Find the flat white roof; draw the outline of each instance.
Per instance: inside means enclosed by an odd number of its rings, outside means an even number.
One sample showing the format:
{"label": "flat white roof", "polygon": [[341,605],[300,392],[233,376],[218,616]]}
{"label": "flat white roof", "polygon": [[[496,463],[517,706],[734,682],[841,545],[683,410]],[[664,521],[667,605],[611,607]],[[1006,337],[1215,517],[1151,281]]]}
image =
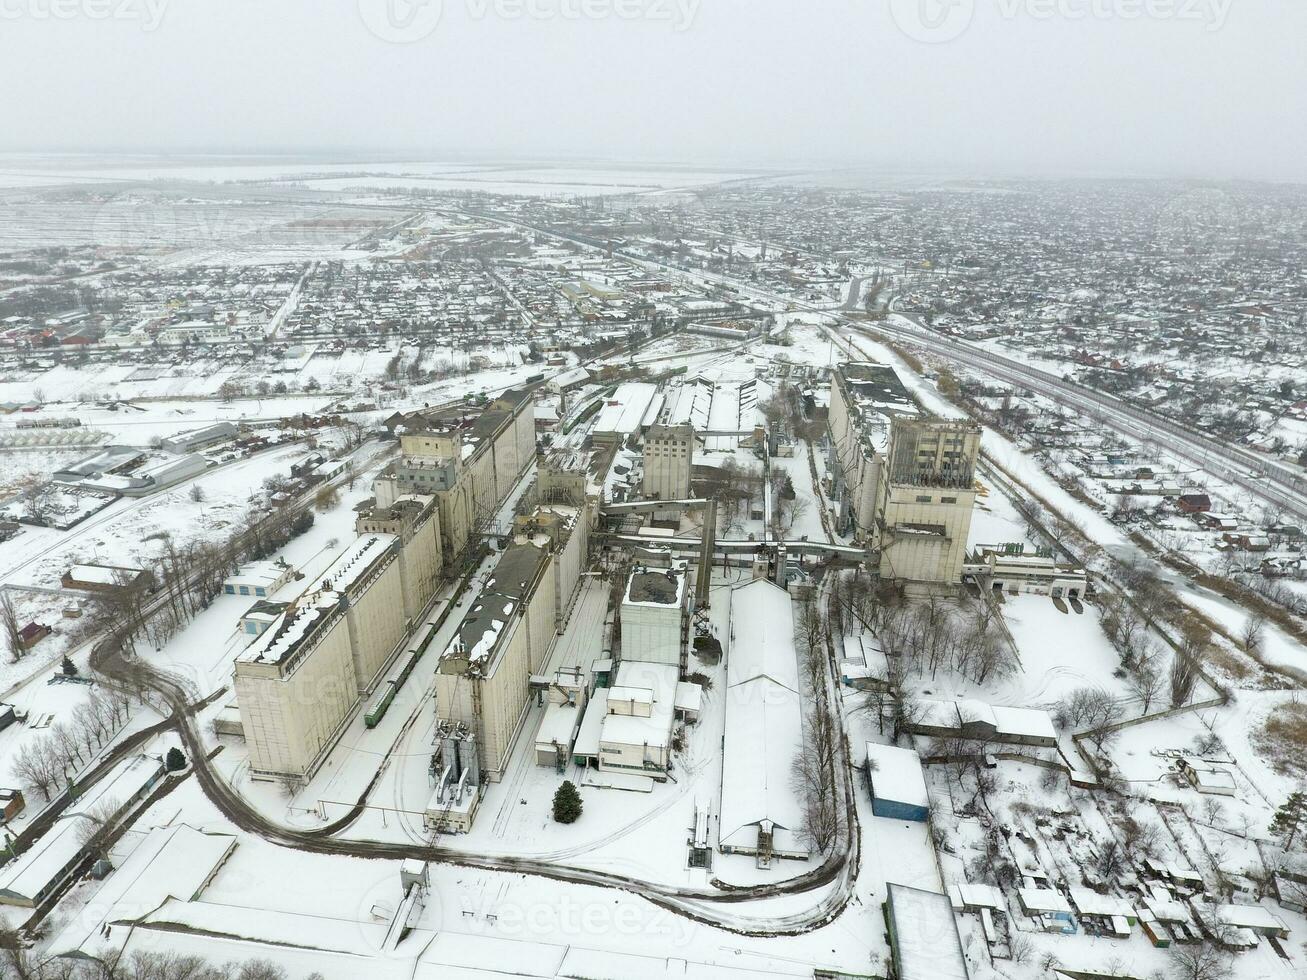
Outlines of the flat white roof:
{"label": "flat white roof", "polygon": [[1247,905],[1228,904],[1215,907],[1216,918],[1221,922],[1234,927],[1256,930],[1287,931],[1285,923],[1267,908],[1259,905]]}
{"label": "flat white roof", "polygon": [[801,807],[791,785],[791,765],[802,744],[802,719],[793,636],[791,600],[787,591],[761,579],[731,593],[731,633],[726,657],[727,679],[721,801],[719,817],[720,843],[724,846],[756,846],[756,828],[764,823],[772,824],[776,850],[807,851],[797,838],[802,822]]}
{"label": "flat white roof", "polygon": [[914,750],[867,742],[866,750],[874,796],[879,798],[914,806],[928,807],[929,800],[920,758]]}
{"label": "flat white roof", "polygon": [[968,973],[951,902],[946,895],[888,882],[887,888],[892,916],[898,980],[968,980]]}
{"label": "flat white roof", "polygon": [[764,676],[796,693],[799,689],[798,664],[794,643],[794,623],[791,599],[787,591],[767,580],[760,579],[733,591],[731,597],[731,640],[727,659],[728,685],[731,686]]}
{"label": "flat white roof", "polygon": [[581,715],[581,709],[573,704],[550,702],[546,708],[534,741],[539,746],[548,746],[556,743],[564,746],[570,750],[572,743],[572,737],[576,733]]}
{"label": "flat white roof", "polygon": [[1071,913],[1071,908],[1066,899],[1056,890],[1051,889],[1027,888],[1017,889],[1024,908],[1028,911],[1034,913],[1054,912],[1061,913]]}
{"label": "flat white roof", "polygon": [[255,586],[269,588],[287,578],[292,570],[288,567],[271,561],[250,562],[241,566],[225,580],[224,584]]}
{"label": "flat white roof", "polygon": [[96,812],[102,804],[116,803],[119,809],[140,793],[162,768],[159,760],[140,755],[125,760],[70,806],[54,824],[36,843],[0,872],[0,893],[31,901],[58,878],[84,847],[78,833],[86,819],[84,815]]}
{"label": "flat white roof", "polygon": [[108,878],[90,902],[78,909],[50,946],[50,952],[57,955],[78,952],[93,955],[101,951],[107,942],[101,932],[120,919],[134,919],[145,910],[154,908],[170,897],[189,902],[196,896],[235,848],[237,840],[233,835],[204,833],[182,824],[152,830]]}
{"label": "flat white roof", "polygon": [[629,745],[647,745],[663,747],[669,744],[674,718],[674,702],[679,669],[676,665],[624,660],[618,667],[615,685],[607,691],[606,706],[618,701],[632,701],[649,704],[651,711],[648,717],[608,714],[602,719],[601,743]]}
{"label": "flat white roof", "polygon": [[89,564],[80,564],[71,566],[69,573],[74,580],[105,585],[117,585],[125,581],[129,582],[142,572],[142,568],[120,567]]}
{"label": "flat white roof", "polygon": [[1069,888],[1070,899],[1078,912],[1083,915],[1103,917],[1121,916],[1132,917],[1136,916],[1136,911],[1131,902],[1123,898],[1102,895],[1087,888]]}

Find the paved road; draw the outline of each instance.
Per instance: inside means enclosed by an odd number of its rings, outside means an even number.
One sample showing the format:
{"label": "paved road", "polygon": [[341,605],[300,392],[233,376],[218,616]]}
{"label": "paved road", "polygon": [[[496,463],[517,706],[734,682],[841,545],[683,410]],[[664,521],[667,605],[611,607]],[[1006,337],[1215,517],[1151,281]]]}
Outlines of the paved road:
{"label": "paved road", "polygon": [[1112,429],[1135,438],[1151,440],[1216,477],[1236,485],[1253,496],[1301,518],[1307,518],[1307,479],[1297,467],[1244,448],[1221,442],[1117,398],[965,342],[936,334],[905,317],[910,327],[888,321],[870,329],[860,324],[853,324],[854,329],[869,336],[878,333],[917,344],[932,353],[1007,382],[1029,388],[1061,404],[1096,418]]}

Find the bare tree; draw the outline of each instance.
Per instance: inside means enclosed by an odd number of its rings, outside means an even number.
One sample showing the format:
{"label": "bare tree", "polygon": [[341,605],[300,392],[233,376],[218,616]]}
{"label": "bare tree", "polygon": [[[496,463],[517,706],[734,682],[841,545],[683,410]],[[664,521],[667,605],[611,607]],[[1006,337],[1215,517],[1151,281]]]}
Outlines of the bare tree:
{"label": "bare tree", "polygon": [[1253,655],[1259,651],[1264,641],[1265,619],[1261,614],[1252,614],[1246,620],[1240,636],[1241,645],[1246,653]]}
{"label": "bare tree", "polygon": [[799,798],[802,811],[801,838],[818,853],[828,853],[836,844],[842,827],[838,759],[839,734],[824,703],[813,705],[812,713],[805,722],[803,746],[792,762],[791,775],[793,790]]}
{"label": "bare tree", "polygon": [[22,627],[17,610],[8,589],[2,589],[0,593],[0,631],[3,635],[9,652],[10,662],[17,662],[25,653],[21,632]]}
{"label": "bare tree", "polygon": [[1208,941],[1204,941],[1198,944],[1182,946],[1173,949],[1173,966],[1172,975],[1179,980],[1223,980],[1230,976],[1230,956]]}
{"label": "bare tree", "polygon": [[52,786],[56,783],[56,778],[47,767],[40,740],[29,740],[21,745],[11,760],[11,769],[15,776],[40,791],[45,801],[50,799]]}
{"label": "bare tree", "polygon": [[117,800],[103,799],[88,811],[75,815],[78,822],[76,829],[77,838],[84,851],[93,858],[103,857],[103,852],[112,837],[121,805]]}
{"label": "bare tree", "polygon": [[1171,707],[1180,707],[1188,703],[1193,693],[1198,677],[1198,668],[1197,664],[1198,646],[1195,641],[1187,640],[1176,652],[1171,664],[1169,679]]}
{"label": "bare tree", "polygon": [[1142,701],[1144,715],[1148,713],[1152,703],[1162,689],[1163,679],[1159,670],[1150,661],[1138,665],[1129,675],[1128,683],[1132,692]]}

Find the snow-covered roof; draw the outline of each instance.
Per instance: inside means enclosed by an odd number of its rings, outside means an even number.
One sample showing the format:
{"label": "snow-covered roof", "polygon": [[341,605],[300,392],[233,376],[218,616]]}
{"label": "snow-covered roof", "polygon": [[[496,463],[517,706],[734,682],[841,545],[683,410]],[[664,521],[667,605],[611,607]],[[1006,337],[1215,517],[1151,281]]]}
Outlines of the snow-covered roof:
{"label": "snow-covered roof", "polygon": [[607,401],[597,417],[592,430],[597,433],[616,433],[624,435],[636,432],[644,423],[646,415],[652,410],[662,405],[656,384],[631,382],[621,385]]}
{"label": "snow-covered roof", "polygon": [[731,597],[731,642],[727,665],[730,686],[765,676],[796,693],[799,689],[798,666],[794,645],[794,623],[789,593],[764,578],[734,590]]}
{"label": "snow-covered roof", "polygon": [[158,759],[137,755],[123,761],[110,776],[101,780],[68,808],[49,830],[29,849],[0,871],[0,894],[30,902],[67,873],[69,866],[82,852],[83,844],[79,832],[90,814],[102,818],[104,809],[120,810],[136,797],[163,769]]}
{"label": "snow-covered roof", "polygon": [[288,566],[272,561],[254,561],[241,566],[224,581],[224,585],[260,587],[270,590],[286,580],[291,571]]}
{"label": "snow-covered roof", "polygon": [[1214,907],[1215,918],[1224,925],[1258,931],[1287,932],[1287,927],[1281,919],[1264,906],[1254,905],[1225,904]]}
{"label": "snow-covered roof", "polygon": [[1051,889],[1030,888],[1018,888],[1018,894],[1025,909],[1031,913],[1070,913],[1071,909],[1069,903],[1058,891]]}
{"label": "snow-covered roof", "polygon": [[981,883],[963,882],[950,886],[949,892],[956,910],[983,908],[1001,910],[1006,908],[1002,893],[997,887]]}
{"label": "snow-covered roof", "polygon": [[868,742],[866,748],[873,794],[876,798],[902,803],[913,806],[928,807],[929,799],[919,755],[914,750]]}
{"label": "snow-covered roof", "polygon": [[948,896],[894,883],[887,883],[888,903],[893,922],[892,932],[897,976],[902,980],[968,980],[968,973],[951,902]]}
{"label": "snow-covered roof", "polygon": [[137,568],[109,566],[95,564],[73,565],[68,572],[70,579],[74,581],[102,585],[110,585],[131,584],[137,576],[142,575],[142,570]]}
{"label": "snow-covered roof", "polygon": [[606,704],[608,709],[615,703],[627,702],[649,706],[649,715],[607,714],[602,723],[601,743],[619,745],[648,745],[662,748],[669,744],[674,717],[675,699],[679,670],[677,665],[624,660],[619,666],[614,684],[607,692]]}
{"label": "snow-covered roof", "polygon": [[168,898],[189,901],[195,898],[235,848],[237,837],[227,834],[212,834],[201,832],[183,824],[152,830],[108,878],[89,903],[79,908],[51,944],[49,951],[56,955],[79,952],[95,956],[105,945],[104,931],[120,920],[136,919],[144,910],[155,908]]}
{"label": "snow-covered roof", "polygon": [[724,846],[752,847],[757,843],[757,827],[770,824],[776,851],[807,851],[797,837],[802,820],[800,803],[792,789],[790,777],[792,763],[802,746],[802,724],[790,594],[761,579],[731,593],[731,635],[726,659],[727,679],[720,815],[720,843]]}
{"label": "snow-covered roof", "polygon": [[1118,916],[1133,917],[1137,914],[1131,902],[1123,898],[1111,896],[1105,896],[1086,888],[1074,887],[1069,889],[1070,898],[1076,909],[1082,915],[1101,917],[1109,917]]}

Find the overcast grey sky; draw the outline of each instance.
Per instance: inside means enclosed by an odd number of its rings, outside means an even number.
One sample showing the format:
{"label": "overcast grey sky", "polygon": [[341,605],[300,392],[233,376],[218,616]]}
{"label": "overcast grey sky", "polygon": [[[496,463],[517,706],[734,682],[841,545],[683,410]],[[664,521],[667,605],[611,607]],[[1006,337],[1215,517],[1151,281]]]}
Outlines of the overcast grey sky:
{"label": "overcast grey sky", "polygon": [[838,0],[424,0],[32,0],[0,0],[0,145],[5,149],[171,148],[234,151],[335,148],[589,157],[809,167],[864,163],[970,172],[1173,174],[1307,180],[1307,4],[1297,0],[973,0]]}

